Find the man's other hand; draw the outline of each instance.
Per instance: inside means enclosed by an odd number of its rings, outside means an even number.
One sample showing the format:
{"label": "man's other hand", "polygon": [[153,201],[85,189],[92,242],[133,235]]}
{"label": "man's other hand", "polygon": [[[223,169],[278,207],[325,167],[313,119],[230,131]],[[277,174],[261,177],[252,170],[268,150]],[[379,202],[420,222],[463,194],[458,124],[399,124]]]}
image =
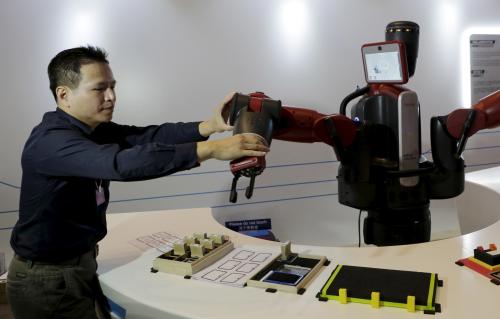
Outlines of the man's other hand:
{"label": "man's other hand", "polygon": [[199,131],[201,135],[207,137],[214,133],[219,132],[229,131],[233,129],[233,127],[227,124],[230,104],[229,103],[233,98],[236,92],[232,92],[226,96],[222,102],[217,106],[213,113],[212,118],[206,121],[200,123],[199,127]]}

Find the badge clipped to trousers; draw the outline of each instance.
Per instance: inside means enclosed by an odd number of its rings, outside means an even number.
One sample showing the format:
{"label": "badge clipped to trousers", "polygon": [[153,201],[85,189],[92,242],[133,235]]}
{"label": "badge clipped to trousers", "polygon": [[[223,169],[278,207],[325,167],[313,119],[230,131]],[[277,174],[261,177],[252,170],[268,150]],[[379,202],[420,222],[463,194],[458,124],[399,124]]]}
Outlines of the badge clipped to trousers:
{"label": "badge clipped to trousers", "polygon": [[99,184],[96,182],[95,181],[96,188],[95,192],[96,196],[96,202],[97,206],[99,206],[105,202],[105,195],[104,190],[102,186],[102,180],[103,179],[99,180]]}

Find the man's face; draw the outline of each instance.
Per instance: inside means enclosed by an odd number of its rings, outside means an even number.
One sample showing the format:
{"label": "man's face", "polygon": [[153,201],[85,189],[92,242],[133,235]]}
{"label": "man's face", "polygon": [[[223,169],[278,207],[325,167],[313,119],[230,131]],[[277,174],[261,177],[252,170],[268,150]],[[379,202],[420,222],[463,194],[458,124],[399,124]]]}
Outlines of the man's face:
{"label": "man's face", "polygon": [[95,128],[98,124],[111,121],[116,100],[116,96],[114,90],[116,82],[113,76],[111,69],[107,63],[92,63],[82,65],[80,69],[81,79],[78,87],[71,89],[69,87],[66,101],[64,101],[66,105],[66,111],[73,116],[93,128]]}

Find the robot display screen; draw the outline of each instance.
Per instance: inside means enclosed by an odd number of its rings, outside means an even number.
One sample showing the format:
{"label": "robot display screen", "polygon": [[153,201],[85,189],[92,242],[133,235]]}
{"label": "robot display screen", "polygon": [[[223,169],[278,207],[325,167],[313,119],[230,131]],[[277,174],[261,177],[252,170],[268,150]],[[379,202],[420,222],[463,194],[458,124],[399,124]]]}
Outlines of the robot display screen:
{"label": "robot display screen", "polygon": [[363,46],[362,50],[365,69],[365,75],[367,83],[407,83],[407,77],[406,64],[402,62],[404,57],[401,52],[402,48],[399,43],[380,43],[376,44],[368,44]]}

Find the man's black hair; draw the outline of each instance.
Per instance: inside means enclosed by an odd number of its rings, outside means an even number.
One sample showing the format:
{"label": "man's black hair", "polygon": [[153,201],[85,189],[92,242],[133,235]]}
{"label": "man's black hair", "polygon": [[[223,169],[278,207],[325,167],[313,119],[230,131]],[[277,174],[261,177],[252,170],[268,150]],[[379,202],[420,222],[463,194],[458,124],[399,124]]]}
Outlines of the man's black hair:
{"label": "man's black hair", "polygon": [[93,63],[104,63],[109,64],[107,57],[107,53],[102,49],[98,47],[87,45],[89,46],[82,46],[65,50],[57,54],[50,62],[48,66],[48,75],[50,83],[50,89],[56,101],[57,101],[56,90],[57,87],[62,85],[67,86],[73,89],[77,87],[81,79],[80,69],[82,65]]}

